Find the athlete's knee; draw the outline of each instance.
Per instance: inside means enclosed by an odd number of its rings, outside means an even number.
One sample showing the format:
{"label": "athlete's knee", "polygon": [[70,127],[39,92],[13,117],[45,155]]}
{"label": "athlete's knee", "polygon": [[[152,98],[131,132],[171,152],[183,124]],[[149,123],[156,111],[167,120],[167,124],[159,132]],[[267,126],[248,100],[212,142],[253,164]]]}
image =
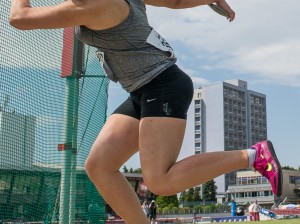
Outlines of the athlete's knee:
{"label": "athlete's knee", "polygon": [[150,192],[151,192],[157,195],[165,196],[169,196],[174,194],[174,192],[172,190],[172,186],[170,186],[167,176],[165,173],[151,172],[151,174],[145,172],[145,174],[143,171],[143,178],[146,185]]}
{"label": "athlete's knee", "polygon": [[[101,167],[100,168],[96,162],[95,158],[90,157],[89,156],[85,162],[85,169],[88,176],[93,183],[98,177],[99,179],[99,175],[101,175]],[[98,172],[99,170],[100,172]]]}
{"label": "athlete's knee", "polygon": [[89,156],[85,162],[85,166],[86,172],[88,176],[92,182],[98,181],[105,178],[115,172],[119,171],[120,167],[116,165],[113,165],[113,162],[109,162],[109,161],[106,157],[106,159],[98,157],[93,157]]}
{"label": "athlete's knee", "polygon": [[109,146],[103,142],[100,143],[102,144],[94,144],[91,150],[90,154],[85,162],[85,168],[88,175],[91,180],[93,181],[102,177],[107,174],[111,173],[112,172],[118,171],[120,167],[115,163],[111,161],[108,157],[111,157],[105,152],[109,152]]}

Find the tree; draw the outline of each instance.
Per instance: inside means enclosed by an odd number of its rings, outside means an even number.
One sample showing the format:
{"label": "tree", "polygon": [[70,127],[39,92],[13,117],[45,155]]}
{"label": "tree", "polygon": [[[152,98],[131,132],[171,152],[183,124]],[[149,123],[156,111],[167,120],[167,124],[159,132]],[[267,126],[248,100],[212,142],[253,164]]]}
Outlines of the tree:
{"label": "tree", "polygon": [[137,173],[141,174],[142,172],[141,168],[138,168],[134,170],[133,169],[133,173]]}
{"label": "tree", "polygon": [[178,200],[177,195],[173,195],[171,196],[159,196],[156,198],[156,202],[159,208],[164,208],[168,207],[172,208],[174,207],[178,207],[179,203]]}
{"label": "tree", "polygon": [[193,202],[194,200],[194,188],[190,188],[190,190],[189,188],[186,194],[185,201],[189,202]]}
{"label": "tree", "polygon": [[128,173],[129,172],[126,166],[124,164],[123,169],[123,173]]}
{"label": "tree", "polygon": [[201,201],[200,191],[200,187],[195,187],[193,199],[193,201],[198,202],[196,201]]}
{"label": "tree", "polygon": [[196,188],[191,188],[188,190],[180,193],[179,200],[181,202],[196,202],[201,201],[200,191],[200,187],[194,187]]}
{"label": "tree", "polygon": [[128,169],[124,164],[123,169],[123,173],[142,173],[142,172],[141,168],[134,169],[132,168]]}
{"label": "tree", "polygon": [[297,170],[295,168],[288,166],[283,166],[282,169],[287,170]]}
{"label": "tree", "polygon": [[216,181],[212,180],[204,184],[203,200],[204,199],[206,201],[216,201],[216,195],[217,185],[216,187],[215,182]]}
{"label": "tree", "polygon": [[184,202],[186,197],[186,191],[182,192],[180,194],[179,200],[180,202]]}

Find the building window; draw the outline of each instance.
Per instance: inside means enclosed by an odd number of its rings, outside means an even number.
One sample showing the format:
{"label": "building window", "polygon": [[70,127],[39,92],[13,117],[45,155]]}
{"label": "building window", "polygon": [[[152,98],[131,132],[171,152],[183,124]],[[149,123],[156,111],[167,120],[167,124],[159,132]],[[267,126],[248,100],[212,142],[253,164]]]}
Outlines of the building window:
{"label": "building window", "polygon": [[299,184],[300,182],[300,176],[289,176],[289,180],[290,184]]}
{"label": "building window", "polygon": [[263,197],[264,195],[264,191],[258,191],[260,192],[256,192],[258,193],[258,197]]}
{"label": "building window", "polygon": [[252,192],[251,197],[257,197],[257,192]]}

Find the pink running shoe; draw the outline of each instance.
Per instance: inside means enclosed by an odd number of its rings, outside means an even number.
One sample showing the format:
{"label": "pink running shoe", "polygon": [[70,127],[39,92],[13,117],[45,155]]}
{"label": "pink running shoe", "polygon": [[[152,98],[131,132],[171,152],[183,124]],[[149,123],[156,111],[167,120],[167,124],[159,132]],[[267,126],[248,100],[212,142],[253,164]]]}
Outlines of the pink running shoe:
{"label": "pink running shoe", "polygon": [[256,157],[255,161],[253,165],[253,168],[268,179],[272,187],[273,193],[279,197],[282,195],[282,171],[281,166],[277,158],[273,145],[270,141],[266,140],[257,143],[250,148],[252,148],[256,150]]}

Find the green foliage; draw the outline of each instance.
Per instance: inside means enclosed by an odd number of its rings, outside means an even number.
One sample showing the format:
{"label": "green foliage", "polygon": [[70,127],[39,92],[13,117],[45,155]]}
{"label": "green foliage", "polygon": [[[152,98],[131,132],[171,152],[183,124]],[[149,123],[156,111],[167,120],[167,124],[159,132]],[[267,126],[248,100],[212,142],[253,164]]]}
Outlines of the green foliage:
{"label": "green foliage", "polygon": [[217,185],[216,187],[215,182],[214,180],[210,180],[212,181],[208,181],[204,186],[204,188],[203,199],[206,201],[216,201],[216,195]]}
{"label": "green foliage", "polygon": [[[295,168],[288,166],[283,166],[282,169],[287,170],[297,170]],[[300,168],[300,167],[299,166],[299,168]]]}
{"label": "green foliage", "polygon": [[133,173],[137,173],[141,174],[142,172],[141,168],[138,168],[134,170],[133,169]]}
{"label": "green foliage", "polygon": [[200,187],[195,187],[193,199],[193,201],[201,201],[200,191]]}
{"label": "green foliage", "polygon": [[201,210],[203,206],[201,205],[198,205],[194,206],[194,209]]}
{"label": "green foliage", "polygon": [[134,168],[130,168],[128,171],[128,169],[124,164],[123,169],[123,173],[142,173],[142,172],[141,168],[133,169]]}
{"label": "green foliage", "polygon": [[173,207],[171,208],[172,212],[177,214],[179,210],[179,208],[177,207]]}
{"label": "green foliage", "polygon": [[174,207],[178,207],[179,204],[178,199],[176,195],[171,195],[173,196],[159,196],[156,198],[156,202],[159,208],[169,208],[169,209]]}
{"label": "green foliage", "polygon": [[182,192],[181,193],[179,199],[180,202],[196,202],[201,201],[200,191],[200,187],[194,187],[196,188],[191,188],[186,191]]}
{"label": "green foliage", "polygon": [[185,199],[185,201],[192,202],[194,198],[194,188],[189,188],[191,189],[188,189]]}
{"label": "green foliage", "polygon": [[186,191],[182,192],[181,192],[179,197],[179,201],[182,202],[184,202],[186,197]]}
{"label": "green foliage", "polygon": [[190,213],[191,209],[192,208],[186,207],[181,207],[183,208],[179,208],[179,214],[183,214]]}
{"label": "green foliage", "polygon": [[162,207],[162,212],[165,214],[170,212],[170,209],[168,207],[164,207],[163,209]]}
{"label": "green foliage", "polygon": [[124,164],[123,169],[123,173],[128,173],[129,172],[126,166]]}

